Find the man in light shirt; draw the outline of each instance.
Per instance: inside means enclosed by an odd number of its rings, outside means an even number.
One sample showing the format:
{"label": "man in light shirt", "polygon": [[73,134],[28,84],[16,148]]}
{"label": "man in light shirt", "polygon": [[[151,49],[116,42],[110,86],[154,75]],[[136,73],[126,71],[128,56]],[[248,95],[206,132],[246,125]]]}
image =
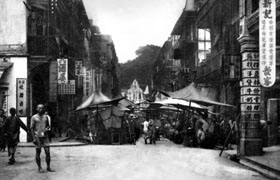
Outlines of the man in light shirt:
{"label": "man in light shirt", "polygon": [[33,115],[31,119],[31,130],[33,138],[33,143],[35,144],[36,150],[36,162],[38,167],[38,171],[41,173],[45,172],[42,170],[41,163],[40,155],[41,153],[41,148],[44,148],[46,156],[47,170],[47,171],[52,172],[54,171],[50,168],[50,161],[51,161],[49,144],[49,140],[47,135],[49,130],[50,130],[49,120],[48,119],[46,114],[45,116],[45,109],[43,104],[39,104],[37,107],[37,114]]}

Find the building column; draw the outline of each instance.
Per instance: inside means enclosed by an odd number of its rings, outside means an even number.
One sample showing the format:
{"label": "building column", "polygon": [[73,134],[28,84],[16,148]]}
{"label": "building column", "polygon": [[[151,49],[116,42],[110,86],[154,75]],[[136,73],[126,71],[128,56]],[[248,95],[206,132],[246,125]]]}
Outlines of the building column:
{"label": "building column", "polygon": [[242,63],[241,67],[242,71],[242,77],[240,85],[241,87],[241,98],[240,100],[241,104],[240,137],[240,145],[239,149],[240,151],[240,155],[251,156],[262,155],[262,142],[260,124],[260,114],[261,92],[261,87],[259,81],[259,51],[258,42],[254,37],[249,34],[247,30],[245,18],[241,20],[241,26],[242,30],[240,36],[238,40],[241,46]]}

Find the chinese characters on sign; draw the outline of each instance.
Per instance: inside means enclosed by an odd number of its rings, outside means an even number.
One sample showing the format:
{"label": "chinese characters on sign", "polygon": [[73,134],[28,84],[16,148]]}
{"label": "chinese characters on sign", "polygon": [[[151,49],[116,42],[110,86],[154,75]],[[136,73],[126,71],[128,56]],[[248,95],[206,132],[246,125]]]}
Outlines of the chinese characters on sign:
{"label": "chinese characters on sign", "polygon": [[23,117],[21,116],[26,116],[26,108],[27,104],[26,100],[27,102],[26,94],[27,90],[26,92],[27,84],[27,79],[25,78],[17,78],[17,85],[16,83],[17,89],[17,104],[16,102],[17,106],[16,108],[17,110],[17,115]]}
{"label": "chinese characters on sign", "polygon": [[0,101],[1,105],[0,104],[1,109],[5,110],[4,111],[6,116],[8,115],[8,97],[7,99],[8,95],[8,91],[6,90],[0,90],[0,97],[1,103]]}
{"label": "chinese characters on sign", "polygon": [[84,93],[83,91],[84,96],[88,97],[89,95],[90,97],[91,80],[92,74],[91,76],[92,71],[86,71],[83,82],[84,83],[83,86]]}
{"label": "chinese characters on sign", "polygon": [[259,82],[259,69],[258,71],[259,54],[257,53],[250,52],[246,52],[242,54],[242,72],[241,93],[241,111],[244,112],[252,113],[257,114],[260,112],[260,108],[261,90]]}
{"label": "chinese characters on sign", "polygon": [[260,80],[260,84],[265,87],[271,87],[275,83],[276,77],[276,5],[275,0],[260,0],[259,9],[259,51],[260,57],[259,66],[260,74],[259,78]]}
{"label": "chinese characters on sign", "polygon": [[75,94],[75,80],[69,80],[69,83],[65,84],[58,84],[58,94],[63,95],[69,95],[73,94],[71,95]]}
{"label": "chinese characters on sign", "polygon": [[64,84],[68,83],[68,59],[59,59],[57,60],[58,66],[58,84]]}
{"label": "chinese characters on sign", "polygon": [[77,76],[81,76],[83,72],[81,71],[83,71],[82,62],[83,61],[75,61],[75,75]]}

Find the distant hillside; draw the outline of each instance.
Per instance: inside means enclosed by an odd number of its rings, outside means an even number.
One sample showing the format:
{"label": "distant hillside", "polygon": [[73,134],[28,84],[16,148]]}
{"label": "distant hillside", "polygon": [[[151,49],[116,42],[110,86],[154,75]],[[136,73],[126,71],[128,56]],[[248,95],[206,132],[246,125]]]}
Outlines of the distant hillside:
{"label": "distant hillside", "polygon": [[123,89],[128,89],[134,79],[138,79],[137,80],[141,88],[144,90],[145,87],[149,82],[151,75],[152,67],[155,60],[161,48],[161,47],[153,45],[145,45],[147,46],[140,47],[136,52],[137,57],[133,60],[131,60],[125,63],[121,64],[120,65],[121,74],[120,75],[120,88]]}

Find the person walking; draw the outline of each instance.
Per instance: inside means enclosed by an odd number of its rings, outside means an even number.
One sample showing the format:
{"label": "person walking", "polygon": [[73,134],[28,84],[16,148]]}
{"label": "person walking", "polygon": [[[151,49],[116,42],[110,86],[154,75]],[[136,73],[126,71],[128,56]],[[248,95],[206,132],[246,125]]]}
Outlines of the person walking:
{"label": "person walking", "polygon": [[4,131],[3,127],[6,120],[6,116],[4,114],[4,110],[1,109],[0,112],[0,151],[3,151],[4,153],[6,146],[6,142],[5,140]]}
{"label": "person walking", "polygon": [[143,123],[143,127],[144,139],[146,145],[147,143],[148,135],[148,131],[149,121],[148,123],[147,118]]}
{"label": "person walking", "polygon": [[37,104],[37,114],[33,115],[31,118],[31,131],[33,138],[33,143],[35,144],[36,152],[36,162],[38,167],[38,171],[39,173],[43,173],[44,172],[41,165],[41,158],[40,160],[41,149],[44,148],[46,156],[47,170],[47,171],[52,172],[54,172],[55,171],[50,168],[50,163],[51,159],[50,154],[49,140],[47,136],[47,133],[50,129],[50,127],[48,119],[46,114],[45,113],[45,108],[43,104],[39,104],[38,106]]}
{"label": "person walking", "polygon": [[15,159],[14,157],[16,150],[17,145],[19,141],[20,130],[20,126],[22,128],[28,133],[28,130],[25,124],[21,121],[19,117],[16,116],[16,109],[14,108],[10,108],[10,112],[11,116],[7,117],[3,127],[6,140],[8,148],[9,164],[11,165],[15,163]]}
{"label": "person walking", "polygon": [[203,129],[203,124],[200,120],[198,123],[198,124],[197,139],[199,147],[200,147],[204,148],[205,146],[205,133]]}

